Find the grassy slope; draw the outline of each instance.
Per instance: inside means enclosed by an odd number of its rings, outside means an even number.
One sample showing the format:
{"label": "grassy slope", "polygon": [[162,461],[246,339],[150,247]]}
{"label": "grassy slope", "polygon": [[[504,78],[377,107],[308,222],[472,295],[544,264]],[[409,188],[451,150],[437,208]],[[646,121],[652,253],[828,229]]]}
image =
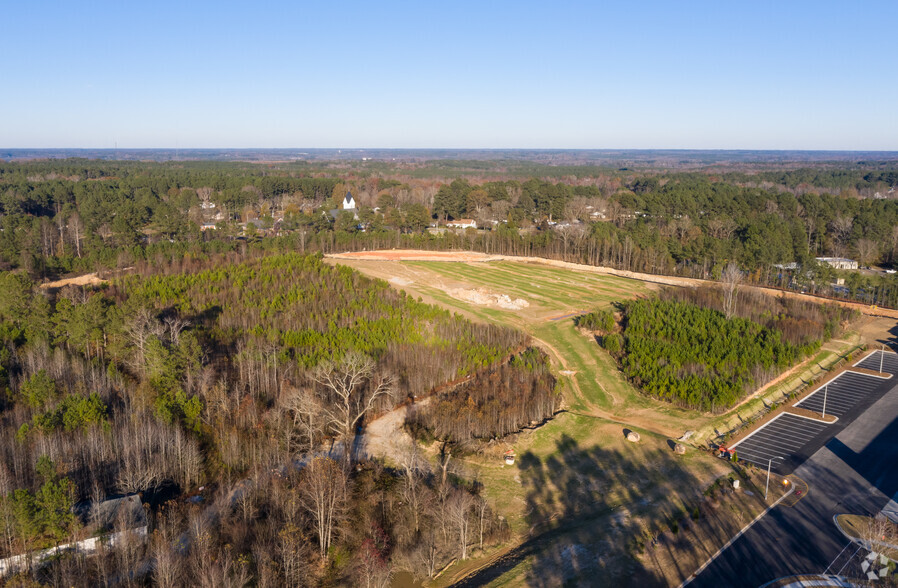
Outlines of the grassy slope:
{"label": "grassy slope", "polygon": [[[348,263],[354,267],[377,277],[397,279],[405,291],[475,319],[518,327],[533,335],[551,352],[558,371],[567,370],[577,372],[571,376],[560,375],[569,411],[537,430],[520,435],[514,447],[519,457],[515,466],[504,466],[500,460],[472,456],[461,461],[483,484],[490,502],[507,520],[515,535],[523,539],[533,529],[546,540],[539,550],[506,572],[499,581],[516,583],[536,569],[564,566],[541,554],[551,554],[558,545],[608,540],[607,522],[624,508],[629,515],[619,531],[630,536],[643,526],[668,518],[688,500],[687,496],[728,469],[726,465],[696,452],[674,459],[665,430],[681,432],[702,414],[680,410],[639,395],[620,375],[610,358],[599,350],[594,339],[575,329],[572,318],[552,320],[558,316],[610,306],[611,302],[650,293],[644,283],[619,278],[574,272],[569,270],[510,262],[469,264],[433,262]],[[517,311],[470,304],[449,296],[446,289],[479,287],[529,301],[529,307]],[[626,569],[634,564],[626,553],[626,538],[602,549],[614,555],[615,564],[605,572]],[[447,585],[477,565],[477,561],[449,569],[439,583]],[[626,442],[623,435],[624,425],[640,432],[644,439],[639,445]]]}
{"label": "grassy slope", "polygon": [[[631,573],[640,566],[626,553],[626,543],[644,527],[661,525],[691,500],[695,492],[729,470],[726,464],[693,450],[685,457],[674,457],[668,445],[669,438],[689,429],[712,429],[718,420],[644,397],[623,379],[612,361],[589,336],[575,329],[572,318],[551,320],[567,314],[609,307],[612,302],[649,294],[650,286],[641,282],[550,267],[519,263],[385,262],[348,262],[363,272],[386,279],[394,279],[411,294],[474,319],[509,325],[527,331],[551,353],[557,371],[571,371],[572,375],[560,375],[568,412],[535,431],[522,433],[514,445],[519,459],[514,466],[504,466],[499,458],[469,457],[462,461],[483,483],[487,497],[521,540],[535,536],[539,545],[494,580],[494,585],[518,585],[534,574],[549,575],[559,572],[568,580],[566,555],[558,550],[574,543],[608,555],[595,568],[604,574]],[[527,309],[511,310],[480,306],[451,297],[447,289],[480,288],[529,301]],[[436,584],[446,586],[491,559],[491,552],[472,561],[451,567]],[[624,441],[622,430],[625,426],[640,432],[643,441],[635,445]]]}
{"label": "grassy slope", "polygon": [[[423,290],[439,304],[460,310],[475,317],[521,328],[547,347],[559,371],[575,372],[571,375],[562,374],[568,409],[573,411],[645,427],[669,435],[677,435],[708,420],[705,416],[694,411],[681,410],[668,404],[649,399],[639,393],[623,379],[611,358],[599,350],[595,341],[575,328],[572,318],[556,318],[568,314],[609,307],[612,302],[649,294],[649,287],[641,282],[614,277],[575,272],[564,269],[510,262],[469,264],[434,262],[412,262],[405,265],[432,278],[427,286],[417,283],[413,287]],[[478,306],[454,299],[439,288],[441,278],[446,286],[484,287],[493,292],[527,300],[531,306],[521,310],[508,310]]]}

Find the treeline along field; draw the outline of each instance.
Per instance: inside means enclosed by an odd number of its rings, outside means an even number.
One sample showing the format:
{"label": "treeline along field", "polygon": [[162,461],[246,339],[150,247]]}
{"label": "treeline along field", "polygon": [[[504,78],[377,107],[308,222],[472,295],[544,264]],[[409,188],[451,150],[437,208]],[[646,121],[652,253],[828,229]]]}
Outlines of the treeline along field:
{"label": "treeline along field", "polygon": [[438,439],[454,442],[466,442],[476,439],[490,439],[516,432],[527,426],[539,423],[554,413],[560,405],[561,397],[556,388],[556,381],[548,367],[548,359],[544,352],[536,348],[529,348],[508,361],[477,373],[474,378],[458,386],[439,393],[427,407],[416,412],[411,423],[412,428],[423,427]]}
{"label": "treeline along field", "polygon": [[[377,248],[472,249],[488,253],[537,256],[650,273],[717,279],[724,265],[736,261],[751,282],[898,308],[898,275],[840,272],[814,258],[821,256],[851,257],[863,265],[894,265],[898,254],[898,201],[894,197],[895,169],[875,162],[757,174],[644,170],[581,170],[561,180],[504,178],[499,164],[484,162],[486,179],[415,178],[385,164],[352,170],[324,165],[274,164],[268,166],[203,162],[152,163],[74,161],[0,163],[0,265],[26,269],[36,280],[74,272],[131,267],[194,256],[249,249],[335,252]],[[481,230],[430,234],[431,225],[458,218],[472,218]],[[347,190],[353,192],[358,208],[355,213],[343,211],[332,217]],[[833,287],[836,278],[844,278],[844,286]]]}

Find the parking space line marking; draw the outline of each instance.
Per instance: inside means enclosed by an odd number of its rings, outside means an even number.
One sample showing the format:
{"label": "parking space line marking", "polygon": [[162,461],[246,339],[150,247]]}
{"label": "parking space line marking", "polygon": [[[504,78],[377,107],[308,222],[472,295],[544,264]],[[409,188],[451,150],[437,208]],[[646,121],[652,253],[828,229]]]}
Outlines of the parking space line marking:
{"label": "parking space line marking", "polygon": [[[827,414],[834,414],[838,416],[841,416],[847,412],[852,407],[834,406],[827,402],[826,406],[827,410]],[[819,403],[814,403],[800,406],[800,408],[806,408],[822,414],[823,406],[823,402]]]}
{"label": "parking space line marking", "polygon": [[[848,401],[838,398],[832,398],[827,395],[826,403],[828,407],[831,403],[832,404],[838,407],[847,409],[853,407],[858,401]],[[823,402],[823,398],[819,398],[813,400],[812,404],[822,406]],[[794,406],[799,406],[809,404],[805,400],[800,403]]]}
{"label": "parking space line marking", "polygon": [[[795,421],[790,424],[790,428],[796,429],[802,431],[810,430],[815,432],[821,428],[821,423],[812,419],[807,419],[812,421],[810,422],[806,422],[802,420]],[[804,418],[806,419],[808,418],[797,414],[792,413],[788,413],[792,417]]]}
{"label": "parking space line marking", "polygon": [[775,444],[758,444],[754,446],[749,446],[748,452],[768,452],[773,453],[792,452],[794,447],[799,450],[801,446],[796,447],[792,444],[783,445]]}
{"label": "parking space line marking", "polygon": [[815,419],[792,413],[785,413],[792,417],[803,420],[794,421],[787,424],[786,420],[780,423],[788,428],[785,430],[787,430],[803,434],[815,435],[826,426],[824,422]]}
{"label": "parking space line marking", "polygon": [[[849,408],[857,402],[847,401],[837,398],[827,398],[827,405],[831,404],[845,408]],[[806,404],[822,405],[824,399],[820,398],[816,399]]]}
{"label": "parking space line marking", "polygon": [[779,453],[788,452],[788,448],[784,448],[775,446],[766,446],[762,447],[757,447],[753,449],[748,450],[751,454],[752,452],[757,453],[778,455]]}
{"label": "parking space line marking", "polygon": [[[734,449],[743,443],[754,437],[756,434],[760,434],[756,440],[760,443],[768,441],[765,445],[770,445],[767,435],[783,436],[783,433],[777,432],[784,424],[786,428],[785,434],[794,434],[794,432],[789,432],[789,425],[784,421],[778,420],[785,415],[792,416],[799,416],[789,413],[782,413],[772,419],[766,424],[729,448]],[[824,430],[824,428],[829,424],[819,423],[824,426],[818,429],[814,427],[815,432],[805,440],[801,436],[789,437],[801,441],[801,445],[796,449],[800,450],[803,445]],[[777,421],[782,426],[779,426],[773,429],[769,428]],[[805,419],[812,422],[820,422],[813,419]],[[792,443],[786,446],[791,447]],[[775,447],[782,447],[778,445]]]}
{"label": "parking space line marking", "polygon": [[[828,402],[826,407],[828,415],[832,415],[841,416],[848,412],[848,408],[831,406]],[[820,404],[812,404],[804,405],[800,408],[808,409],[821,414],[822,415],[823,406],[821,402]]]}
{"label": "parking space line marking", "polygon": [[[884,351],[881,349],[873,351],[865,357],[854,363],[852,367],[860,367],[877,371],[880,366],[880,355],[884,355],[881,365],[883,369],[890,368],[886,373],[894,374],[898,373],[898,354],[891,350]],[[862,364],[868,364],[867,366]]]}
{"label": "parking space line marking", "polygon": [[776,453],[788,450],[795,445],[791,444],[792,443],[786,444],[765,442],[763,443],[759,442],[748,445],[744,445],[741,447],[742,451],[747,451],[750,453]]}
{"label": "parking space line marking", "polygon": [[[768,435],[785,433],[795,437],[812,437],[821,431],[819,427],[810,427],[806,428],[794,426],[792,423],[787,426],[781,427],[777,427],[775,431],[765,431]],[[809,421],[808,426],[812,423],[821,424],[823,423],[821,421],[806,417],[805,418]],[[797,416],[789,413],[792,416]],[[800,423],[803,425],[806,423]]]}
{"label": "parking space line marking", "polygon": [[787,445],[800,444],[804,444],[814,437],[813,436],[799,437],[792,436],[784,432],[771,437],[764,437],[758,436],[754,439],[758,439],[761,442],[769,444],[783,444]]}
{"label": "parking space line marking", "polygon": [[[861,398],[854,398],[846,397],[837,393],[827,394],[827,404],[831,401],[835,404],[842,404],[850,406],[855,404]],[[823,402],[823,398],[822,396],[815,398],[808,401],[804,401],[800,404],[805,404],[806,402],[821,403]]]}
{"label": "parking space line marking", "polygon": [[760,431],[769,426],[780,418],[787,413],[781,413],[776,416],[767,423],[761,427],[751,433],[731,446],[730,445],[730,449],[733,449],[745,441],[750,438],[756,433]]}
{"label": "parking space line marking", "polygon": [[747,453],[751,455],[760,456],[764,456],[773,455],[777,455],[783,451],[779,448],[768,448],[756,446],[751,446],[743,449],[740,453]]}
{"label": "parking space line marking", "polygon": [[813,431],[808,431],[791,427],[786,428],[782,427],[778,427],[776,431],[765,431],[764,433],[767,435],[777,435],[786,434],[792,437],[811,437],[817,434]]}
{"label": "parking space line marking", "polygon": [[756,444],[768,447],[772,447],[776,448],[787,447],[800,446],[806,443],[808,441],[799,441],[792,439],[762,439],[758,438]]}

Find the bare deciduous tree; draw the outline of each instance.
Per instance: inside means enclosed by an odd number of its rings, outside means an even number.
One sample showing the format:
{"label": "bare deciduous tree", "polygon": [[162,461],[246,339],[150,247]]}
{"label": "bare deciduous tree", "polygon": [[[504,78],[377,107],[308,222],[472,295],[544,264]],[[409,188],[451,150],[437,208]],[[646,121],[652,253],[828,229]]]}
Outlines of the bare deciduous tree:
{"label": "bare deciduous tree", "polygon": [[724,304],[724,312],[727,319],[733,318],[735,311],[738,295],[738,289],[743,279],[743,275],[740,269],[735,263],[731,262],[726,267],[722,273],[721,278],[723,284]]}
{"label": "bare deciduous tree", "polygon": [[116,430],[116,448],[120,465],[116,478],[116,484],[121,491],[129,493],[143,491],[155,488],[167,480],[173,481],[185,488],[191,487],[198,482],[202,466],[202,458],[197,442],[184,432],[180,427],[164,425],[152,418],[135,419],[130,425]]}
{"label": "bare deciduous tree", "polygon": [[555,228],[554,232],[560,236],[563,244],[563,253],[566,257],[570,243],[576,243],[585,236],[587,229],[585,225],[578,223],[574,224],[566,224],[558,226]]}
{"label": "bare deciduous tree", "polygon": [[287,448],[288,453],[292,453],[294,435],[301,439],[305,437],[307,451],[311,451],[314,447],[316,438],[320,425],[319,421],[323,412],[316,397],[311,390],[304,389],[288,388],[280,398],[281,407],[288,413],[292,423],[292,427],[288,437]]}
{"label": "bare deciduous tree", "polygon": [[490,509],[486,500],[481,496],[476,500],[475,509],[478,515],[479,527],[479,544],[481,551],[483,548],[484,531],[491,522],[490,513]]}
{"label": "bare deciduous tree", "polygon": [[[280,576],[277,580],[289,586],[306,586],[310,579],[308,568],[310,543],[300,528],[290,522],[278,532],[276,559],[280,564]],[[269,557],[273,554],[264,554]]]}
{"label": "bare deciduous tree", "polygon": [[564,214],[564,218],[569,221],[576,220],[585,221],[589,220],[590,210],[594,209],[591,205],[591,200],[584,197],[574,197],[565,205]]}
{"label": "bare deciduous tree", "polygon": [[448,466],[452,457],[452,446],[447,442],[445,441],[441,444],[440,453],[441,480],[440,487],[440,491],[445,492],[447,482]]}
{"label": "bare deciduous tree", "polygon": [[324,457],[316,457],[303,469],[301,493],[302,504],[312,517],[314,527],[318,536],[320,555],[322,559],[326,557],[327,552],[335,538],[337,527],[343,515],[348,491],[348,478],[345,470],[337,461]]}
{"label": "bare deciduous tree", "polygon": [[173,344],[178,345],[180,341],[180,335],[182,331],[190,325],[189,321],[178,316],[164,318],[164,327],[168,334],[169,338]]}
{"label": "bare deciduous tree", "polygon": [[357,427],[364,417],[376,404],[381,397],[392,395],[394,380],[393,376],[376,374],[376,365],[373,359],[361,353],[349,352],[339,361],[327,361],[318,366],[311,374],[312,379],[324,389],[326,397],[320,405],[329,426],[336,436],[346,442],[345,453],[350,454],[349,444]]}
{"label": "bare deciduous tree", "polygon": [[463,560],[467,560],[468,550],[468,538],[471,520],[470,516],[474,500],[473,496],[465,491],[457,491],[449,500],[448,505],[448,513],[457,534],[457,538],[459,542],[459,557]]}
{"label": "bare deciduous tree", "polygon": [[709,232],[714,238],[727,241],[735,231],[737,227],[736,223],[728,217],[722,216],[709,220],[707,225]]}
{"label": "bare deciduous tree", "polygon": [[72,234],[72,239],[75,245],[77,255],[80,259],[82,257],[81,246],[82,237],[84,229],[83,223],[78,213],[73,213],[68,222],[69,229]]}
{"label": "bare deciduous tree", "polygon": [[175,552],[172,543],[158,533],[154,533],[150,549],[152,560],[152,571],[154,584],[163,588],[173,588],[182,585],[183,565],[183,556]]}
{"label": "bare deciduous tree", "polygon": [[846,215],[839,215],[832,221],[831,225],[835,238],[833,253],[838,257],[844,256],[853,226],[853,218]]}
{"label": "bare deciduous tree", "polygon": [[161,336],[164,331],[164,327],[156,318],[150,310],[142,307],[138,309],[134,315],[129,320],[125,322],[124,331],[135,347],[137,352],[136,356],[132,360],[132,365],[138,374],[144,374],[146,370],[146,352],[148,343],[152,338]]}
{"label": "bare deciduous tree", "polygon": [[421,507],[424,479],[428,472],[429,466],[426,460],[421,455],[417,444],[413,441],[401,449],[399,457],[400,464],[405,472],[402,490],[403,500],[408,506],[412,513],[414,522],[414,531],[416,535],[420,528]]}
{"label": "bare deciduous tree", "polygon": [[881,513],[874,517],[866,517],[863,523],[858,530],[860,537],[865,543],[868,549],[872,551],[877,551],[877,544],[894,544],[898,535],[898,525],[894,524]]}
{"label": "bare deciduous tree", "polygon": [[879,244],[869,239],[860,239],[856,245],[858,260],[862,266],[870,266],[879,256]]}

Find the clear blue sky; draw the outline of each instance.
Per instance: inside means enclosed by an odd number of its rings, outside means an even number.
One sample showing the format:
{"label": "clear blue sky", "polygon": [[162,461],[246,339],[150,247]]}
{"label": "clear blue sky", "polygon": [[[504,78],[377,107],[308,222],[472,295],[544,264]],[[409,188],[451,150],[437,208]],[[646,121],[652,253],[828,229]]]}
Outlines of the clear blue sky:
{"label": "clear blue sky", "polygon": [[898,1],[761,0],[572,2],[482,1],[253,2],[9,1],[0,10],[0,147],[241,147],[701,148],[898,150]]}

